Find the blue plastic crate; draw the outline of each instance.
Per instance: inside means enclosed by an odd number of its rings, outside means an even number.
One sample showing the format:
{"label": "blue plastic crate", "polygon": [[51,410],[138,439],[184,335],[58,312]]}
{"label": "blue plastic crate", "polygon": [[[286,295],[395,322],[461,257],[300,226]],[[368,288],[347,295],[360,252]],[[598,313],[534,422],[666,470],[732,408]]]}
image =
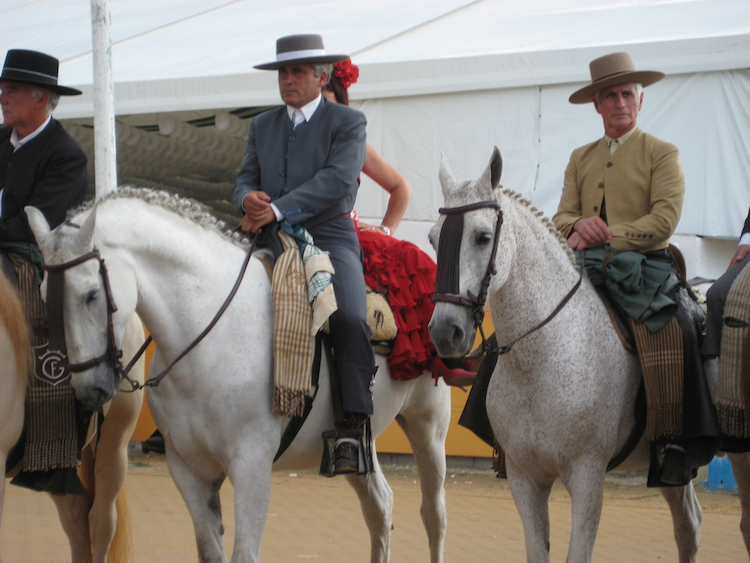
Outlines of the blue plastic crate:
{"label": "blue plastic crate", "polygon": [[715,457],[708,465],[708,480],[702,484],[711,491],[732,492],[737,492],[737,484],[732,469],[731,464],[728,457]]}

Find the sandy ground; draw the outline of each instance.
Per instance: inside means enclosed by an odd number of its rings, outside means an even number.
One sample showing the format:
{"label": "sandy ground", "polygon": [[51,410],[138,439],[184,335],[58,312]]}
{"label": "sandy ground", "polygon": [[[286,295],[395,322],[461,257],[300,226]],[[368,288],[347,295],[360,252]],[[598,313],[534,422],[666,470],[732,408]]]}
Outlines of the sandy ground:
{"label": "sandy ground", "polygon": [[[312,472],[274,474],[271,503],[260,556],[263,563],[278,563],[311,560],[323,562],[369,562],[369,539],[356,497],[344,479],[319,477]],[[445,562],[525,562],[522,526],[506,481],[496,479],[491,471],[450,467],[446,488],[449,524],[445,550]],[[191,519],[167,470],[163,455],[133,453],[127,483],[127,494],[133,520],[135,562],[197,562]],[[645,488],[641,477],[613,478],[606,484],[605,502],[593,561],[616,563],[678,561],[669,512],[659,492]],[[69,549],[52,501],[45,495],[8,485],[0,539],[0,552],[5,563],[58,563],[70,561]],[[390,464],[383,467],[395,495],[394,524],[390,556],[394,563],[430,561],[426,538],[419,515],[420,494],[414,468],[407,464]],[[698,492],[705,513],[699,561],[736,563],[749,560],[739,533],[740,509],[736,494]],[[565,562],[570,527],[570,501],[564,488],[554,488],[550,503],[552,562]],[[226,484],[222,491],[227,553],[231,554],[234,531],[232,488]]]}

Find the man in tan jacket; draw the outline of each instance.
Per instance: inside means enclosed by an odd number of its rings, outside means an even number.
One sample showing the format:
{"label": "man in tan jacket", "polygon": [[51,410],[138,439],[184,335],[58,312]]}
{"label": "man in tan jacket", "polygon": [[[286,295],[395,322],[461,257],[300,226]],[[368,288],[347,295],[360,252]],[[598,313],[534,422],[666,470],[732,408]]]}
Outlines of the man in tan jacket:
{"label": "man in tan jacket", "polygon": [[635,71],[628,53],[614,53],[591,62],[592,84],[574,93],[570,98],[571,103],[593,102],[604,123],[604,138],[574,150],[565,172],[564,187],[558,211],[553,220],[574,250],[581,250],[608,243],[618,251],[634,250],[642,253],[666,249],[680,218],[684,196],[684,179],[677,147],[643,132],[637,125],[637,116],[643,104],[643,88],[663,79],[664,73],[649,71]]}
{"label": "man in tan jacket", "polygon": [[[685,186],[678,148],[644,132],[637,125],[637,118],[643,104],[643,88],[664,79],[664,73],[653,71],[637,71],[629,54],[622,52],[599,57],[590,63],[592,82],[569,97],[571,103],[592,103],[603,120],[604,136],[596,141],[574,150],[565,172],[563,192],[553,221],[565,236],[571,249],[582,251],[609,244],[611,253],[629,252],[628,257],[636,263],[644,257],[651,263],[661,263],[667,275],[673,262],[667,246],[681,216]],[[649,474],[649,486],[684,485],[695,476],[698,467],[708,463],[720,446],[721,438],[702,367],[695,324],[680,305],[673,319],[656,332],[661,341],[675,342],[677,372],[685,375],[676,385],[683,388],[676,394],[680,413],[675,419],[673,433],[653,438],[652,468]],[[649,382],[674,382],[667,374],[676,372],[666,359],[660,363],[653,360],[652,340],[640,321],[633,324],[651,410],[652,404]]]}

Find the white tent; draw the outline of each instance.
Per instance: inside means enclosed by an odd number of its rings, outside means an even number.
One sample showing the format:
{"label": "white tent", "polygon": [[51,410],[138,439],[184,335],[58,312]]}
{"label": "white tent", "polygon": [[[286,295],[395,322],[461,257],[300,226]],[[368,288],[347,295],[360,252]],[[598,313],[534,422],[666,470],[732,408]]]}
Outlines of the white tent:
{"label": "white tent", "polygon": [[[442,200],[437,175],[440,151],[445,153],[457,178],[476,177],[483,169],[495,144],[504,156],[503,185],[523,193],[549,216],[556,210],[564,169],[571,150],[602,135],[601,120],[590,105],[574,106],[566,101],[571,92],[589,81],[588,61],[606,53],[627,49],[640,69],[662,70],[668,78],[647,89],[639,126],[679,146],[687,182],[687,195],[678,234],[736,239],[750,201],[750,3],[746,0],[523,0],[326,0],[110,0],[116,111],[130,177],[154,181],[184,191],[213,175],[215,201],[225,200],[242,157],[242,137],[249,116],[279,101],[274,73],[254,70],[251,65],[274,59],[275,38],[289,33],[321,32],[329,52],[348,52],[360,67],[360,81],[350,89],[351,102],[368,116],[368,140],[411,181],[413,196],[401,234],[424,246],[424,227],[436,219]],[[60,82],[83,89],[84,96],[64,99],[55,113],[83,139],[93,110],[90,8],[87,0],[1,0],[0,5],[0,48],[35,48],[61,58]],[[357,205],[361,216],[378,218],[385,209],[385,194],[364,179]],[[172,183],[166,167],[202,167]],[[709,265],[711,252],[699,252],[695,260]]]}

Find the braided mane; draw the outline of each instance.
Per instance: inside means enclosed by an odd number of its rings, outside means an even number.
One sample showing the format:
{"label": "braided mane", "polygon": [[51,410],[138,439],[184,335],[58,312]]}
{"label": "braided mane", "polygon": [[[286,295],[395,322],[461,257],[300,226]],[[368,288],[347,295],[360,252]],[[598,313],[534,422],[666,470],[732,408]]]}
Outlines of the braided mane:
{"label": "braided mane", "polygon": [[521,194],[506,188],[502,188],[502,193],[509,198],[520,204],[524,207],[545,226],[548,231],[554,236],[571,260],[571,263],[575,265],[576,262],[574,253],[561,233],[550,219],[544,215],[544,213],[531,203],[532,202]]}
{"label": "braided mane", "polygon": [[211,211],[202,204],[192,199],[183,197],[166,191],[125,185],[118,188],[96,199],[84,203],[78,208],[68,213],[68,219],[78,214],[95,208],[102,203],[118,199],[139,199],[151,205],[159,206],[175,213],[210,231],[215,232],[241,246],[246,246],[246,239],[241,235],[228,229],[225,222],[215,217]]}

